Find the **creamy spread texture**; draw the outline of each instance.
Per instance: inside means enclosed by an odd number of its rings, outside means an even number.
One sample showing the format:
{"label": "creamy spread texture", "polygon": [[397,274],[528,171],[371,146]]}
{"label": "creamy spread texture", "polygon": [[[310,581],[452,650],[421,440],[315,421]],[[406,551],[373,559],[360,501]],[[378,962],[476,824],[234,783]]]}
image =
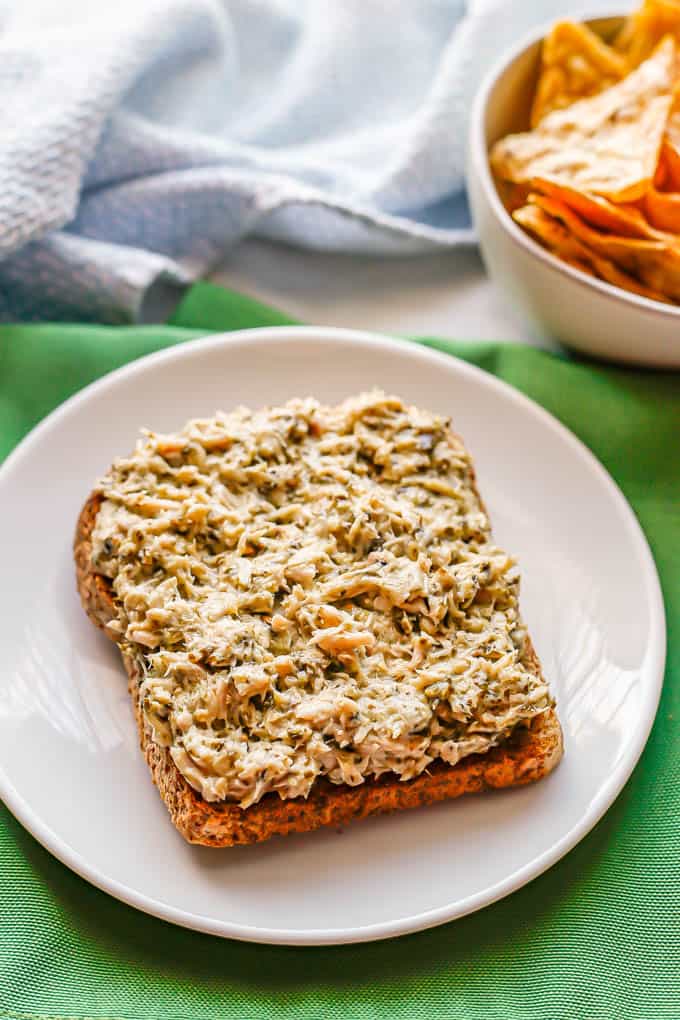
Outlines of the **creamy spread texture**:
{"label": "creamy spread texture", "polygon": [[99,487],[103,500],[93,535],[93,568],[112,580],[117,616],[109,625],[121,647],[141,664],[141,707],[157,741],[168,748],[179,771],[208,801],[231,800],[246,808],[273,790],[283,798],[306,796],[318,776],[351,786],[389,771],[407,781],[437,759],[453,764],[470,753],[485,752],[552,704],[547,686],[523,661],[525,634],[518,613],[518,571],[513,559],[492,543],[487,515],[476,494],[471,460],[446,419],[402,404],[401,400],[373,391],[329,408],[310,398],[255,412],[244,408],[189,423],[177,435],[144,434],[132,456],[117,461]]}

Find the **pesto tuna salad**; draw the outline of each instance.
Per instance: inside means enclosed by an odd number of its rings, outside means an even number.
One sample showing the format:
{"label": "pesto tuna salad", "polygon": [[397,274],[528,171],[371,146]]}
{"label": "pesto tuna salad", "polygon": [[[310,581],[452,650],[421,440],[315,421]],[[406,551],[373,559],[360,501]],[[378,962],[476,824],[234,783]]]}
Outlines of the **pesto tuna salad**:
{"label": "pesto tuna salad", "polygon": [[486,752],[553,705],[547,686],[525,658],[526,635],[518,611],[519,572],[514,559],[493,543],[488,517],[477,493],[471,459],[447,419],[403,404],[399,399],[374,390],[329,408],[310,398],[256,411],[243,408],[190,422],[177,434],[144,433],[131,456],[117,460],[97,489],[103,499],[92,538],[92,568],[111,580],[116,616],[107,626],[125,654],[136,660],[141,677],[140,704],[156,742],[168,748],[178,770],[206,801],[232,801],[246,808],[272,792],[283,798],[306,797],[319,776],[337,784],[355,785],[388,772],[408,781],[439,759],[451,765],[470,754]]}

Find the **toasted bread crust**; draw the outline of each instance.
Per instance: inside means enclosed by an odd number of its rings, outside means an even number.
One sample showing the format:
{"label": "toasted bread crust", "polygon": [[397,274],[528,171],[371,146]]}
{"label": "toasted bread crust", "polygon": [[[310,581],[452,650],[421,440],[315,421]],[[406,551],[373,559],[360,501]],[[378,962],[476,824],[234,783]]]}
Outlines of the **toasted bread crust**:
{"label": "toasted bread crust", "polygon": [[[546,776],[558,764],[563,752],[562,730],[553,708],[537,717],[529,728],[516,732],[509,741],[485,754],[469,756],[454,766],[435,761],[422,775],[403,783],[395,776],[385,775],[353,787],[333,784],[324,779],[316,780],[308,797],[283,800],[273,793],[246,809],[229,802],[209,803],[193,789],[176,767],[168,749],[157,744],[142,714],[139,696],[140,675],[135,660],[123,655],[140,736],[140,743],[154,781],[177,829],[190,843],[219,847],[259,842],[276,835],[308,831],[324,826],[337,826],[371,815],[425,805],[467,794],[527,784]],[[74,543],[77,585],[85,612],[96,626],[103,629],[115,614],[110,582],[91,570],[91,537],[102,496],[93,492],[80,513]],[[525,662],[539,674],[542,668],[530,641],[526,640]]]}

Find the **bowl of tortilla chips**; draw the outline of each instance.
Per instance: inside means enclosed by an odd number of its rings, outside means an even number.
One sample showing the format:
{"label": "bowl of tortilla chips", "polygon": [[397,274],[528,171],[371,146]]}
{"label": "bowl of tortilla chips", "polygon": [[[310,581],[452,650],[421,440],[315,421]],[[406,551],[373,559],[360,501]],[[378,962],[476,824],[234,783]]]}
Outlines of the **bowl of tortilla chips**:
{"label": "bowl of tortilla chips", "polygon": [[633,15],[560,22],[523,43],[491,72],[480,90],[472,114],[469,155],[468,188],[485,264],[534,334],[556,338],[572,348],[609,360],[659,367],[680,367],[680,0],[647,0]]}

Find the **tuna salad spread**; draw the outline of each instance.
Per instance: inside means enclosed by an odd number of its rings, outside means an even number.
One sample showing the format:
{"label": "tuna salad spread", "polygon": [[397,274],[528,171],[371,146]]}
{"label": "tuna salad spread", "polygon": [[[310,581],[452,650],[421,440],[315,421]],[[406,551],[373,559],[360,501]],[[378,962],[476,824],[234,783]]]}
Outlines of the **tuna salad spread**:
{"label": "tuna salad spread", "polygon": [[404,405],[399,399],[373,391],[330,408],[308,398],[253,412],[245,408],[190,422],[173,436],[146,432],[131,456],[117,461],[98,487],[103,500],[93,535],[93,569],[111,579],[117,615],[108,626],[125,653],[134,657],[141,672],[140,704],[155,740],[168,748],[179,771],[207,801],[228,800],[247,808],[271,791],[283,798],[306,797],[317,777],[351,786],[388,772],[408,781],[438,758],[453,765],[468,754],[485,752],[553,704],[544,681],[524,660],[525,633],[518,612],[519,570],[511,557],[492,543],[488,519],[476,491],[471,460],[447,419]]}

